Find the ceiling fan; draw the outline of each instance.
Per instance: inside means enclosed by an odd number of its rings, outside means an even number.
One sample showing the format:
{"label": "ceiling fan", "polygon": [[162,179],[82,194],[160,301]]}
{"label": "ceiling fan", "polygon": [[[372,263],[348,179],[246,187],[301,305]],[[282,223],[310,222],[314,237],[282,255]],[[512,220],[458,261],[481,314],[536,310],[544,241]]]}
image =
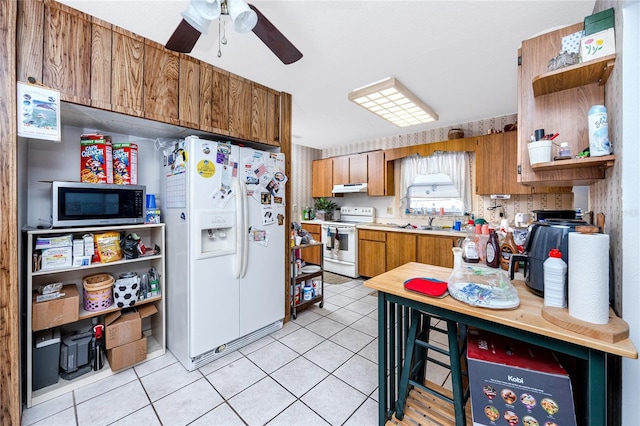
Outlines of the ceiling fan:
{"label": "ceiling fan", "polygon": [[303,55],[255,6],[248,4],[243,0],[191,0],[189,6],[182,14],[183,18],[165,46],[169,50],[185,53],[190,53],[201,34],[207,34],[209,23],[223,15],[229,15],[237,32],[244,32],[253,31],[272,52],[285,64],[291,64],[301,59]]}

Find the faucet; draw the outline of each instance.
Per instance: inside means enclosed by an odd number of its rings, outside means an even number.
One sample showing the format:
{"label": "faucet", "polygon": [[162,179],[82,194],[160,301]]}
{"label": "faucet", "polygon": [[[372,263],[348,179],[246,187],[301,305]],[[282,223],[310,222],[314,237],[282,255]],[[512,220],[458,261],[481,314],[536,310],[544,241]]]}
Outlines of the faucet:
{"label": "faucet", "polygon": [[433,216],[429,216],[428,219],[428,226],[430,227],[434,226],[432,225],[434,218]]}

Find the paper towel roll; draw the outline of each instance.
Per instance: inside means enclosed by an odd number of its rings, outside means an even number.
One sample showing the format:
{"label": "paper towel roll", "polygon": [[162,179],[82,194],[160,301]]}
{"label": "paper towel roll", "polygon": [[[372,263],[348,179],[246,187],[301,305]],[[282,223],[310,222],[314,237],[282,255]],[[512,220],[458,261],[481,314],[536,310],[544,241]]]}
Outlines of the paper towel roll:
{"label": "paper towel roll", "polygon": [[607,324],[609,319],[609,234],[584,234],[577,232],[571,232],[568,236],[569,261],[568,266],[568,298],[569,316],[594,324]]}

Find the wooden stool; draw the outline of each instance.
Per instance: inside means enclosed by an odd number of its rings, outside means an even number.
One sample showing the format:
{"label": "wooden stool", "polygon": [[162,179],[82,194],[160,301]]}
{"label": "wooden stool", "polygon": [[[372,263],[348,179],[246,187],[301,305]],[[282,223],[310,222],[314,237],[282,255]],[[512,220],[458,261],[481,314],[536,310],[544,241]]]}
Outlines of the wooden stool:
{"label": "wooden stool", "polygon": [[[404,410],[407,396],[411,387],[416,387],[437,397],[453,405],[457,426],[466,426],[465,406],[469,396],[468,380],[466,369],[466,326],[451,320],[441,320],[446,322],[447,330],[431,324],[432,319],[441,319],[416,310],[412,308],[411,315],[411,322],[407,338],[405,357],[400,378],[395,417],[401,421],[404,416]],[[452,381],[452,397],[433,387],[425,386],[425,378],[427,362],[434,363],[450,370]],[[430,343],[430,335],[431,331],[439,332],[448,336],[448,351]],[[449,365],[428,355],[430,350],[449,356]]]}

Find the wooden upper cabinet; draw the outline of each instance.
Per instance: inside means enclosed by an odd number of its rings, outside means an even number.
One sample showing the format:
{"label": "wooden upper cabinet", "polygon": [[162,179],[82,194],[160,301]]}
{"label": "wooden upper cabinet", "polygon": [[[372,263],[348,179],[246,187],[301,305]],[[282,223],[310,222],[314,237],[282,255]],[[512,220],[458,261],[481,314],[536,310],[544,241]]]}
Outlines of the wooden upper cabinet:
{"label": "wooden upper cabinet", "polygon": [[134,116],[143,117],[143,76],[144,50],[144,38],[137,35],[129,31],[113,26],[112,65],[112,77],[111,94],[112,110],[118,112]]}
{"label": "wooden upper cabinet", "polygon": [[92,17],[91,66],[91,106],[107,110],[111,110],[111,88],[112,66],[112,25],[105,21]]}
{"label": "wooden upper cabinet", "polygon": [[267,97],[267,136],[266,143],[270,145],[279,146],[280,144],[280,131],[281,127],[280,114],[280,109],[281,97],[280,93],[272,89],[269,89]]}
{"label": "wooden upper cabinet", "polygon": [[179,117],[179,86],[180,58],[178,53],[169,50],[160,44],[146,39],[144,45],[143,65],[144,85],[144,101],[143,105],[145,118],[151,119],[172,124],[180,124]]}
{"label": "wooden upper cabinet", "polygon": [[[522,46],[519,52],[521,64],[518,68],[518,163],[521,167],[520,182],[533,186],[566,186],[590,184],[605,178],[605,170],[597,164],[592,166],[577,163],[573,168],[560,168],[544,170],[533,169],[530,164],[527,145],[534,130],[540,128],[545,129],[546,133],[559,133],[558,143],[566,140],[573,154],[580,152],[589,144],[587,116],[590,106],[604,103],[604,85],[586,79],[584,84],[577,87],[571,87],[557,92],[535,95],[533,82],[543,75],[548,75],[547,67],[549,59],[555,57],[562,48],[562,37],[583,30],[583,23],[578,23],[522,41]],[[557,78],[551,81],[568,80],[571,74],[564,79],[563,70],[556,70]]]}
{"label": "wooden upper cabinet", "polygon": [[86,105],[91,105],[91,25],[90,16],[55,2],[46,2],[44,10],[44,26],[43,41],[44,45],[42,79],[42,84],[60,91],[60,100]]}
{"label": "wooden upper cabinet", "polygon": [[390,196],[394,195],[394,161],[386,161],[384,151],[367,152],[367,180],[368,186],[367,188],[369,196]]}
{"label": "wooden upper cabinet", "polygon": [[199,87],[200,93],[200,123],[199,128],[204,131],[225,135],[229,135],[229,73],[225,71],[208,64],[200,62],[200,83]]}
{"label": "wooden upper cabinet", "polygon": [[256,83],[253,83],[251,89],[252,98],[251,105],[251,140],[264,143],[267,143],[267,123],[268,101],[268,88],[265,87]]}
{"label": "wooden upper cabinet", "polygon": [[247,140],[251,139],[251,122],[252,100],[252,86],[251,81],[247,80],[235,75],[230,74],[229,79],[229,134],[234,137]]}
{"label": "wooden upper cabinet", "polygon": [[181,126],[192,128],[199,128],[200,112],[200,61],[181,52],[179,64],[179,95],[178,99],[179,103],[179,121]]}
{"label": "wooden upper cabinet", "polygon": [[41,1],[21,1],[17,3],[17,37],[18,43],[16,47],[17,59],[17,81],[27,82],[31,77],[38,82],[42,82],[43,62],[44,50],[43,45],[44,35],[44,3]]}
{"label": "wooden upper cabinet", "polygon": [[368,156],[364,154],[355,155],[349,156],[349,183],[368,183]]}
{"label": "wooden upper cabinet", "polygon": [[350,183],[349,158],[348,156],[344,156],[340,157],[334,157],[333,162],[332,181],[333,185],[337,185],[346,184]]}
{"label": "wooden upper cabinet", "polygon": [[314,160],[312,163],[312,198],[327,197],[332,197],[333,181],[333,158],[326,158],[328,159]]}

